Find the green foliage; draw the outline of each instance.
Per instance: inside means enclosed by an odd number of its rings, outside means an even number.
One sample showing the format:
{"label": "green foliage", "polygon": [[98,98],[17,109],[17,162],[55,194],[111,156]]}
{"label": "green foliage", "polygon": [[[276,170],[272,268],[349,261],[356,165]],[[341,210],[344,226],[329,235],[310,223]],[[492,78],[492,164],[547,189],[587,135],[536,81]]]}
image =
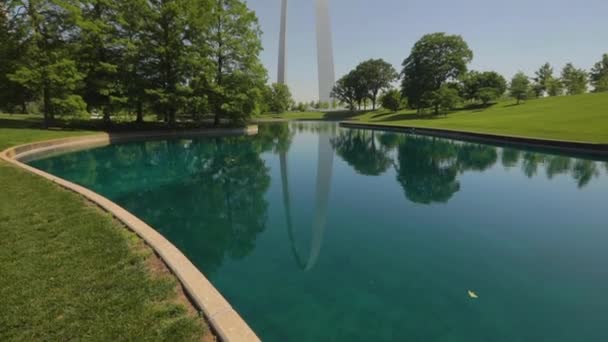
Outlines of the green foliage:
{"label": "green foliage", "polygon": [[[54,118],[55,114],[82,113],[82,102],[76,97],[81,95],[89,111],[102,113],[106,122],[119,112],[137,113],[137,122],[142,122],[145,110],[152,111],[169,124],[174,124],[179,116],[189,115],[194,120],[199,120],[209,113],[214,111],[216,124],[222,119],[240,121],[261,110],[266,73],[259,60],[261,34],[255,15],[242,0],[82,0],[33,0],[29,1],[11,0],[0,5],[0,59],[0,101],[11,106],[18,105],[25,109],[28,102],[40,99],[47,121]],[[10,97],[16,101],[6,101]]]}
{"label": "green foliage", "polygon": [[76,97],[75,92],[84,76],[78,69],[74,60],[70,55],[70,35],[75,29],[75,18],[78,14],[78,10],[73,6],[58,0],[52,1],[30,1],[26,3],[17,0],[7,1],[16,34],[28,38],[21,43],[22,53],[16,62],[12,72],[7,75],[9,79],[26,89],[31,93],[42,97],[44,117],[46,126],[58,113],[58,109],[68,108],[72,112],[79,112],[81,103]]}
{"label": "green foliage", "polygon": [[439,89],[428,94],[425,102],[429,103],[434,109],[434,114],[436,115],[442,113],[446,114],[449,111],[453,109],[458,106],[461,101],[458,90],[446,84],[439,88]]}
{"label": "green foliage", "polygon": [[80,2],[80,10],[77,22],[80,29],[76,46],[79,64],[79,69],[85,73],[84,84],[82,95],[88,106],[90,111],[97,110],[102,111],[105,122],[109,122],[111,117],[117,109],[117,105],[126,101],[123,90],[118,77],[118,66],[121,62],[122,49],[119,39],[119,32],[121,28],[119,24],[119,1],[109,0],[104,1],[94,0]]}
{"label": "green foliage", "polygon": [[221,119],[225,118],[231,121],[242,121],[249,117],[254,112],[258,102],[262,97],[263,88],[266,80],[266,72],[259,59],[259,54],[262,50],[261,41],[261,33],[255,13],[248,9],[246,3],[240,0],[212,0],[210,9],[207,13],[210,19],[210,27],[205,38],[206,48],[209,58],[209,70],[206,80],[208,87],[210,103],[215,111],[214,124],[219,124]]}
{"label": "green foliage", "polygon": [[381,98],[381,102],[382,106],[383,107],[392,111],[396,111],[399,110],[402,104],[401,94],[399,90],[395,89],[390,89],[383,94]]}
{"label": "green foliage", "polygon": [[356,104],[358,100],[358,79],[356,74],[354,71],[352,71],[338,80],[332,90],[331,95],[332,97],[337,99],[341,102],[346,104],[350,110],[354,110]]}
{"label": "green foliage", "polygon": [[499,99],[501,95],[497,89],[495,88],[486,87],[478,90],[478,97],[482,102],[485,106],[486,105]]}
{"label": "green foliage", "polygon": [[305,112],[307,110],[308,106],[306,103],[302,102],[298,102],[297,106],[296,107],[296,111],[301,112]]}
{"label": "green foliage", "polygon": [[409,57],[404,60],[403,65],[402,92],[408,99],[411,106],[419,110],[429,106],[427,100],[437,96],[430,94],[437,91],[448,81],[460,78],[467,70],[467,65],[473,59],[473,53],[461,36],[442,33],[424,35],[414,46]]}
{"label": "green foliage", "polygon": [[292,106],[293,102],[292,96],[288,86],[284,84],[275,83],[265,89],[265,100],[267,108],[270,112],[278,113],[282,113],[288,110]]}
{"label": "green foliage", "polygon": [[553,78],[548,81],[547,88],[547,92],[549,96],[559,96],[563,94],[563,85],[560,79],[556,78]]}
{"label": "green foliage", "polygon": [[528,77],[522,72],[518,72],[513,78],[510,85],[510,93],[512,97],[516,99],[518,104],[523,100],[527,98],[529,93],[530,87],[530,81]]}
{"label": "green foliage", "polygon": [[[498,98],[504,94],[507,87],[507,83],[503,76],[495,72],[481,72],[471,71],[463,77],[462,84],[462,94],[465,99],[475,101],[480,100],[485,104]],[[492,93],[492,97],[488,102],[488,96]]]}
{"label": "green foliage", "polygon": [[370,59],[359,64],[354,71],[359,77],[365,93],[367,93],[363,96],[369,98],[372,102],[372,109],[375,111],[378,94],[384,89],[389,88],[391,84],[398,76],[393,66],[381,59]]}
{"label": "green foliage", "polygon": [[588,80],[587,73],[582,69],[578,69],[574,67],[572,63],[567,63],[562,72],[561,79],[567,94],[570,95],[576,95],[584,93],[587,91],[587,86]]}
{"label": "green foliage", "polygon": [[594,88],[594,92],[604,92],[608,91],[608,54],[604,54],[601,61],[597,62],[592,69],[590,73],[590,81]]}
{"label": "green foliage", "polygon": [[[540,97],[545,93],[550,93],[550,88],[555,80],[553,76],[553,69],[549,63],[546,63],[538,69],[535,73],[534,82],[535,82],[534,86],[535,92],[536,97]],[[555,96],[554,94],[550,96]]]}

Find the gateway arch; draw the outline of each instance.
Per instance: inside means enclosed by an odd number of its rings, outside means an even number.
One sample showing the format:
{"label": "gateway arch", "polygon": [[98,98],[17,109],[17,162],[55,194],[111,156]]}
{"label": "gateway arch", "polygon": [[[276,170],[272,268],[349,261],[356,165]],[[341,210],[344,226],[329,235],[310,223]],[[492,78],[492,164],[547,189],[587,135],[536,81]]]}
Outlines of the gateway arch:
{"label": "gateway arch", "polygon": [[[316,26],[317,55],[318,69],[319,102],[331,102],[331,98],[330,94],[335,82],[335,77],[333,53],[333,47],[331,31],[331,22],[329,14],[329,7],[328,0],[315,0]],[[287,32],[288,0],[282,0],[281,8],[281,12],[279,44],[279,54],[277,78],[277,82],[284,85],[286,81],[286,54]]]}

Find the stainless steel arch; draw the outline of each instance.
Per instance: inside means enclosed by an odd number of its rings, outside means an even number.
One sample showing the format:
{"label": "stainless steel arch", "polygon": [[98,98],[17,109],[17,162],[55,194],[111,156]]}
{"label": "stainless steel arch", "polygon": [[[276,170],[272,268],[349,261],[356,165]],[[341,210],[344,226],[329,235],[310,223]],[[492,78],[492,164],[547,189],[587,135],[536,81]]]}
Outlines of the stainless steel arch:
{"label": "stainless steel arch", "polygon": [[[331,102],[330,94],[335,82],[335,77],[332,34],[328,0],[315,0],[317,54],[319,94],[319,101],[324,102]],[[288,0],[282,0],[281,8],[278,65],[277,82],[281,84],[286,84],[286,74],[287,12]]]}
{"label": "stainless steel arch", "polygon": [[301,257],[296,247],[295,242],[293,224],[291,213],[291,203],[288,180],[288,167],[286,151],[282,150],[280,153],[280,167],[283,198],[286,220],[286,225],[291,246],[292,252],[297,263],[300,268],[307,271],[313,268],[317,261],[320,253],[327,221],[327,213],[331,184],[333,164],[333,149],[331,145],[331,137],[329,133],[319,132],[318,158],[316,184],[315,211],[314,220],[312,224],[312,234],[311,245],[308,258],[305,262]]}

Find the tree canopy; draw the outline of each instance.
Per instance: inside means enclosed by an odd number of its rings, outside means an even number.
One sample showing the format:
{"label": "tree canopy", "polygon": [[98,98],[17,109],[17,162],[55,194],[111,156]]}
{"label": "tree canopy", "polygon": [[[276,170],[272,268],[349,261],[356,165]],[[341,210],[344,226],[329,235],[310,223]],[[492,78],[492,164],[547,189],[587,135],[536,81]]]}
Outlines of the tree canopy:
{"label": "tree canopy", "polygon": [[561,79],[567,94],[570,95],[574,95],[581,94],[587,91],[588,78],[587,74],[584,70],[575,68],[572,63],[567,63],[562,72]]}
{"label": "tree canopy", "polygon": [[178,116],[199,120],[206,116],[212,116],[217,125],[221,120],[240,121],[259,111],[266,79],[266,72],[259,59],[261,48],[261,32],[255,15],[242,0],[86,0],[82,1],[48,0],[10,0],[2,3],[0,22],[2,75],[9,75],[0,90],[0,97],[6,97],[20,88],[25,90],[24,95],[31,97],[17,102],[40,100],[46,123],[57,115],[99,113],[109,123],[118,112],[136,113],[138,121],[143,121],[144,110],[152,112],[169,124],[173,124]]}
{"label": "tree canopy", "polygon": [[408,98],[410,106],[420,110],[430,105],[424,100],[429,99],[430,93],[438,91],[447,81],[459,79],[467,70],[467,66],[473,58],[473,53],[461,36],[442,33],[434,33],[423,36],[414,46],[410,54],[403,62],[402,79],[402,93]]}
{"label": "tree canopy", "polygon": [[529,92],[530,85],[530,81],[528,77],[522,72],[518,72],[513,78],[510,85],[510,91],[511,95],[516,99],[518,104],[523,100],[526,99]]}
{"label": "tree canopy", "polygon": [[608,54],[604,54],[601,61],[597,62],[593,67],[590,73],[590,81],[594,88],[594,92],[603,92],[608,91]]}

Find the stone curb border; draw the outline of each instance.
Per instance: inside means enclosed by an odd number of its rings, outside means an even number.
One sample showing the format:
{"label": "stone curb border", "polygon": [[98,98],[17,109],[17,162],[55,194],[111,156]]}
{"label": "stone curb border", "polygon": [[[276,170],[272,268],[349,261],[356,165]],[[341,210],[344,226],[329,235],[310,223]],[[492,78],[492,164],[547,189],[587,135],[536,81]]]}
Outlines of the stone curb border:
{"label": "stone curb border", "polygon": [[204,313],[211,327],[222,341],[238,342],[245,341],[261,341],[254,332],[203,274],[171,243],[154,229],[132,214],[106,198],[86,188],[39,170],[23,163],[22,160],[49,153],[57,153],[107,145],[111,143],[147,139],[175,137],[249,135],[257,134],[258,129],[256,125],[243,128],[176,131],[166,131],[109,134],[105,133],[78,137],[58,139],[39,142],[9,148],[0,153],[0,159],[47,179],[69,190],[76,192],[111,214],[132,230],[149,245],[150,245],[178,279],[195,306]]}
{"label": "stone curb border", "polygon": [[608,156],[608,144],[601,144],[585,142],[565,141],[546,139],[491,134],[451,130],[446,129],[424,128],[405,126],[397,126],[378,124],[359,123],[346,121],[341,121],[340,127],[355,129],[365,129],[400,132],[439,137],[475,142],[490,143],[496,144],[500,146],[511,145],[552,150],[559,152],[565,152],[604,157]]}

